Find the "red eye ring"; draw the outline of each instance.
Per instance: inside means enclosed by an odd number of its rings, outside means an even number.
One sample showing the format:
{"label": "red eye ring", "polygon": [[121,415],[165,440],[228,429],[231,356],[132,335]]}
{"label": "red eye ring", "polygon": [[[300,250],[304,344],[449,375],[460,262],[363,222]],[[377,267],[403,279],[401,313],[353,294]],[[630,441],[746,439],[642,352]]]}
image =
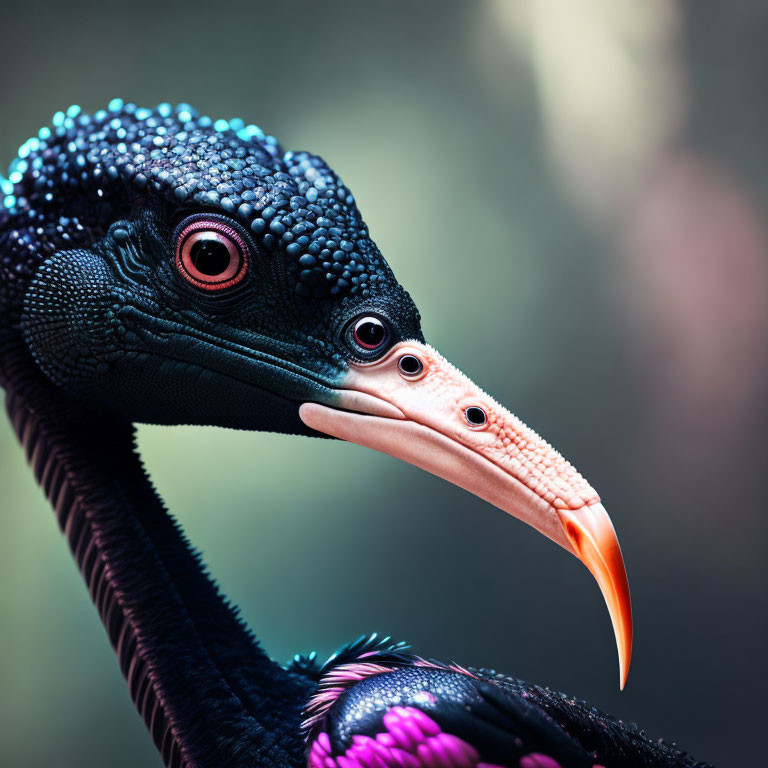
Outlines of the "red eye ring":
{"label": "red eye ring", "polygon": [[209,291],[218,291],[237,285],[245,276],[247,269],[247,247],[242,237],[234,228],[221,221],[214,219],[199,218],[181,227],[177,237],[176,256],[176,265],[179,272],[188,282],[198,288]]}

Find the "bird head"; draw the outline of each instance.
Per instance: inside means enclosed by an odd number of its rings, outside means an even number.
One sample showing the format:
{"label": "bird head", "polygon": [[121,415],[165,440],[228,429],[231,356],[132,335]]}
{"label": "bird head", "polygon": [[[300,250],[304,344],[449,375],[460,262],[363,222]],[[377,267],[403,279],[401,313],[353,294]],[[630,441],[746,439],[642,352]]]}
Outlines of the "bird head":
{"label": "bird head", "polygon": [[597,493],[552,447],[454,367],[423,339],[418,311],[372,241],[349,190],[320,157],[304,152],[286,152],[252,125],[201,118],[187,105],[144,110],[116,102],[92,117],[63,113],[48,133],[28,142],[6,207],[13,226],[10,243],[30,278],[6,283],[5,308],[18,306],[18,327],[38,367],[77,404],[134,421],[173,424],[205,424],[336,437],[387,452],[461,486],[540,531],[583,561],[597,580],[608,605],[619,649],[621,686],[626,680],[632,644],[631,608],[625,570],[616,535]]}

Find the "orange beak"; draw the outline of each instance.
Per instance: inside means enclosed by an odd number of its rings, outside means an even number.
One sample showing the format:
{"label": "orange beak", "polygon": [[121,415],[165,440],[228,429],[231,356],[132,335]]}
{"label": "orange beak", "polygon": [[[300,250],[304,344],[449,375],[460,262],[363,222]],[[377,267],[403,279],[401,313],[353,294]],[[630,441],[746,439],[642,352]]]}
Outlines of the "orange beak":
{"label": "orange beak", "polygon": [[632,648],[632,619],[630,595],[625,568],[614,528],[596,492],[570,464],[532,430],[487,395],[431,347],[417,342],[400,342],[376,363],[352,364],[339,394],[338,408],[307,402],[300,407],[301,421],[314,430],[381,451],[404,460],[464,488],[540,531],[580,559],[595,577],[608,606],[618,646],[621,689],[626,683]]}

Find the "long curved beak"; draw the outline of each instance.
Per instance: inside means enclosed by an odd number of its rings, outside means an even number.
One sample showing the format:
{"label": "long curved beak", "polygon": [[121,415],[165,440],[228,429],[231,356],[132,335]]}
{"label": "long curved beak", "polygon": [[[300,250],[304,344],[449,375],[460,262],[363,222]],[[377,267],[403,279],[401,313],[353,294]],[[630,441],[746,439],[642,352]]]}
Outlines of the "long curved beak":
{"label": "long curved beak", "polygon": [[621,689],[626,683],[632,648],[632,615],[629,589],[623,559],[614,529],[599,497],[583,477],[544,440],[491,398],[427,344],[401,341],[377,362],[351,366],[343,383],[336,408],[309,402],[300,406],[300,418],[310,428],[329,435],[388,453],[456,484],[532,526],[579,558],[596,578],[608,607],[618,646]]}

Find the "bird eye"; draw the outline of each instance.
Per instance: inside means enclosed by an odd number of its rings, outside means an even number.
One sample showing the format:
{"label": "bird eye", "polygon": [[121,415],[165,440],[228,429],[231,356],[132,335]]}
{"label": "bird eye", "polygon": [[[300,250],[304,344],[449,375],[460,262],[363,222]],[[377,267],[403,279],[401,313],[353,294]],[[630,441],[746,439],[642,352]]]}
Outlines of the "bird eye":
{"label": "bird eye", "polygon": [[366,315],[358,319],[352,323],[352,337],[355,347],[366,356],[370,356],[371,353],[378,352],[384,349],[390,337],[390,332],[388,327],[380,318],[370,315]]}
{"label": "bird eye", "polygon": [[182,223],[178,230],[176,252],[176,266],[182,276],[193,285],[204,290],[215,291],[231,287],[239,283],[247,272],[247,249],[243,239],[234,227],[215,219],[198,218],[190,222]]}

